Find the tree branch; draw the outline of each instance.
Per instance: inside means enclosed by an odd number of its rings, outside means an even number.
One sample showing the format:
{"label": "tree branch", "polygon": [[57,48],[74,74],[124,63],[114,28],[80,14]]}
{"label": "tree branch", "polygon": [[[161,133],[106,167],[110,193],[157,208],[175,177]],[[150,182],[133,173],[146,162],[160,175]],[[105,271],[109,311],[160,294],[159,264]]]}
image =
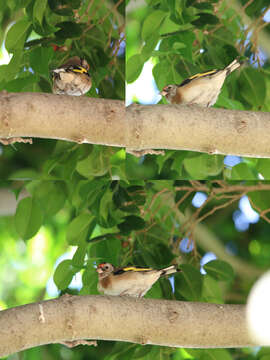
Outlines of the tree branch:
{"label": "tree branch", "polygon": [[124,102],[116,100],[110,100],[85,97],[76,97],[43,93],[14,93],[0,92],[0,138],[27,137],[33,137],[59,139],[72,141],[80,143],[86,142],[91,143],[115,146],[124,146],[125,142],[125,111]]}
{"label": "tree branch", "polygon": [[[233,256],[227,252],[222,242],[207,226],[202,223],[197,223],[194,232],[194,240],[196,244],[206,251],[210,251],[214,253],[218,258],[227,262],[232,266],[237,275],[245,279],[249,279],[250,281],[254,281],[265,272],[265,269],[261,269],[235,255]],[[163,203],[167,205],[171,210],[170,214],[173,213],[173,215],[176,219],[178,223],[183,224],[189,222],[192,216],[192,212],[188,210],[184,214],[175,206],[175,202],[174,195],[166,196],[162,194]],[[240,187],[237,185],[227,186],[232,191],[240,191]],[[262,190],[262,186],[267,186],[267,184],[258,184],[257,190]],[[219,188],[211,190],[216,192],[214,193],[219,193]],[[197,185],[196,187],[186,187],[189,189],[198,189]],[[226,192],[227,188],[223,187],[223,191]],[[178,190],[183,189],[184,187],[178,187]],[[246,186],[246,188],[253,190]],[[268,186],[264,189],[267,190]],[[202,183],[202,188],[204,186]]]}
{"label": "tree branch", "polygon": [[270,114],[262,112],[241,111],[211,108],[203,108],[195,105],[191,106],[175,105],[150,105],[148,106],[135,104],[127,108],[127,147],[132,150],[155,149],[164,149],[189,150],[209,153],[212,154],[227,154],[243,156],[260,157],[270,157]]}
{"label": "tree branch", "polygon": [[137,299],[125,297],[95,296],[65,296],[60,298],[21,306],[6,310],[0,312],[0,357],[32,347],[50,343],[60,343],[86,339],[118,340],[142,344],[152,344],[176,347],[211,348],[222,347],[237,347],[254,346],[255,343],[248,334],[246,322],[245,305],[228,305],[148,299]]}
{"label": "tree branch", "polygon": [[167,105],[151,105],[147,106],[134,104],[128,107],[125,112],[124,102],[116,100],[99,99],[86,97],[74,97],[41,93],[11,93],[1,92],[0,97],[0,138],[6,139],[24,137],[34,137],[60,139],[72,141],[80,143],[84,142],[104,145],[125,147],[129,150],[164,149],[189,150],[218,154],[228,154],[257,157],[270,157],[270,114],[262,112],[251,112],[199,107],[195,106]]}

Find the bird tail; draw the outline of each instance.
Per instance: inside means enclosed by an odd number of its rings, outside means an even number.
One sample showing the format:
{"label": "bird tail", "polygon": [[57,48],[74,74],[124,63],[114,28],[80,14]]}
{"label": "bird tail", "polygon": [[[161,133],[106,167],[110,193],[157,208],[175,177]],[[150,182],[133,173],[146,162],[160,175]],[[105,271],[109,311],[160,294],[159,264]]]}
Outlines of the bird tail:
{"label": "bird tail", "polygon": [[174,273],[182,271],[179,269],[177,269],[176,265],[171,265],[173,266],[170,266],[161,270],[162,271],[161,276],[164,276],[169,275]]}
{"label": "bird tail", "polygon": [[228,65],[225,69],[227,73],[226,74],[227,76],[232,72],[238,68],[244,63],[237,60],[239,59],[235,59],[233,62]]}

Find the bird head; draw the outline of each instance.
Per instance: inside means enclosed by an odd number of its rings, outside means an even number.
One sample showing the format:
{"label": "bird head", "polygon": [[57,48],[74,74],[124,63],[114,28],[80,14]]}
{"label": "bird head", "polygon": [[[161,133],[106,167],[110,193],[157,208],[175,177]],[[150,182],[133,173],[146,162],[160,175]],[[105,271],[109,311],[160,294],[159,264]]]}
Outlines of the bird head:
{"label": "bird head", "polygon": [[177,87],[176,85],[168,85],[166,86],[165,86],[159,94],[166,97],[166,98],[168,97],[172,97],[176,95],[176,91]]}
{"label": "bird head", "polygon": [[114,266],[112,264],[108,263],[102,263],[98,265],[96,271],[97,271],[99,275],[107,275],[113,272],[114,270]]}

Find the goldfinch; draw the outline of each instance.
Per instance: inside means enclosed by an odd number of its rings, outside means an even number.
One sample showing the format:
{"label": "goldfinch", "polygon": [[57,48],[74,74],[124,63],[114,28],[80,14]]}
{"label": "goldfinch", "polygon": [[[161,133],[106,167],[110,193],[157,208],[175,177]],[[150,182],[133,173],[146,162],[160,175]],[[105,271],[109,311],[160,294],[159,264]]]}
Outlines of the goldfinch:
{"label": "goldfinch", "polygon": [[232,72],[241,66],[241,63],[236,59],[222,70],[214,70],[204,73],[200,73],[193,76],[185,80],[179,85],[168,85],[164,87],[160,93],[160,95],[165,96],[168,102],[172,104],[196,104],[205,107],[209,107],[214,105],[217,100],[219,94],[226,77]]}
{"label": "goldfinch", "polygon": [[160,270],[156,270],[151,268],[143,268],[131,266],[119,268],[115,268],[112,264],[108,263],[102,263],[98,265],[96,270],[98,274],[98,291],[106,295],[120,296],[143,297],[152,286],[160,277],[172,274],[180,271],[173,265],[166,268]]}
{"label": "goldfinch", "polygon": [[92,83],[91,78],[88,72],[89,66],[86,60],[82,59],[77,56],[71,58],[64,64],[60,67],[52,71],[53,75],[53,94],[64,94],[76,96],[79,96],[84,94],[90,90]]}

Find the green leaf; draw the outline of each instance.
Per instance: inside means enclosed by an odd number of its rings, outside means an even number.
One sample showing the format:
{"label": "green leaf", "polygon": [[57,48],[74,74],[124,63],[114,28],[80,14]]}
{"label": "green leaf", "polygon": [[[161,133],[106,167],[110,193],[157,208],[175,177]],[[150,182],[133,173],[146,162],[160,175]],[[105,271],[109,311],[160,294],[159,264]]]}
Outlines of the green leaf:
{"label": "green leaf", "polygon": [[266,90],[265,77],[262,72],[260,72],[256,69],[250,67],[248,68],[244,68],[241,72],[238,82],[241,94],[246,101],[251,105],[255,107],[261,106],[265,103],[266,97]]}
{"label": "green leaf", "polygon": [[91,259],[90,258],[89,265],[88,263],[84,272],[83,271],[82,279],[83,287],[80,292],[81,295],[88,294],[99,294],[97,288],[98,279],[96,271],[94,267],[93,266]]}
{"label": "green leaf", "polygon": [[166,73],[167,65],[167,61],[163,60],[159,62],[154,66],[152,71],[153,75],[154,78],[157,85],[157,88],[161,90],[164,86],[168,85],[167,75]]}
{"label": "green leaf", "polygon": [[233,360],[233,359],[228,350],[224,349],[186,349],[186,352],[191,355],[194,359],[199,360],[217,360],[215,359],[222,360]]}
{"label": "green leaf", "polygon": [[8,178],[10,180],[18,180],[25,181],[25,179],[34,179],[36,180],[42,178],[42,175],[35,170],[31,169],[23,168],[22,170],[18,170],[12,173]]}
{"label": "green leaf", "polygon": [[261,348],[257,354],[257,358],[260,360],[270,360],[270,348],[268,347],[265,347]]}
{"label": "green leaf", "polygon": [[34,6],[33,11],[33,15],[36,20],[42,25],[42,21],[47,5],[47,0],[36,0]]}
{"label": "green leaf", "polygon": [[90,244],[90,248],[88,256],[91,258],[99,259],[97,263],[107,262],[111,263],[117,266],[119,265],[120,257],[121,245],[121,241],[117,238],[116,237],[112,239],[110,236],[110,239],[109,239],[102,241],[91,243]]}
{"label": "green leaf", "polygon": [[180,30],[181,29],[181,25],[179,23],[175,23],[175,22],[171,20],[169,15],[167,15],[160,28],[159,29],[159,34],[161,35],[175,32]]}
{"label": "green leaf", "polygon": [[136,350],[132,357],[132,359],[145,359],[145,356],[150,353],[153,347],[152,345],[146,345],[144,346],[140,346],[136,347]]}
{"label": "green leaf", "polygon": [[175,42],[173,45],[173,50],[174,48],[177,52],[177,50],[185,48],[187,46],[183,43],[179,42]]}
{"label": "green leaf", "polygon": [[215,102],[215,107],[219,107],[224,108],[236,110],[245,110],[245,109],[242,103],[236,100],[233,100],[224,95],[224,94],[225,93],[221,92],[216,103]]}
{"label": "green leaf", "polygon": [[217,280],[224,281],[229,281],[233,280],[234,276],[234,271],[230,264],[224,261],[220,260],[212,260],[203,266],[206,272],[215,279]]}
{"label": "green leaf", "polygon": [[65,184],[61,182],[43,181],[35,190],[34,195],[39,201],[46,216],[52,216],[56,214],[64,206],[66,199],[67,195],[65,189]]}
{"label": "green leaf", "polygon": [[193,152],[190,156],[185,158],[183,162],[184,166],[186,170],[193,178],[198,180],[200,179],[204,179],[210,176],[216,176],[222,172],[224,165],[223,161],[224,157],[220,155],[210,155],[206,154],[194,155]]}
{"label": "green leaf", "polygon": [[259,161],[258,162],[256,168],[259,173],[263,176],[265,180],[269,180],[270,178],[270,159],[266,159],[262,158],[257,160]]}
{"label": "green leaf", "polygon": [[17,22],[10,28],[7,34],[5,44],[6,48],[8,52],[12,53],[16,50],[22,49],[26,40],[27,34],[28,34],[31,27],[31,22],[28,21],[24,19]]}
{"label": "green leaf", "polygon": [[[174,68],[170,67],[169,69],[168,66],[166,59],[162,60],[154,66],[153,71],[153,75],[157,84],[158,88],[161,89],[166,85],[171,84],[179,84],[183,79]],[[173,49],[171,49],[174,53]]]}
{"label": "green leaf", "polygon": [[261,12],[263,7],[268,5],[269,4],[267,0],[258,0],[254,2],[253,1],[251,2],[246,3],[246,5],[248,5],[245,10],[246,14],[250,17],[255,17],[253,18],[260,16]]}
{"label": "green leaf", "polygon": [[71,245],[78,245],[81,241],[82,240],[86,240],[87,235],[90,224],[93,220],[94,216],[88,213],[82,213],[72,220],[72,222],[68,225],[67,232],[67,242]]}
{"label": "green leaf", "polygon": [[72,260],[72,264],[76,267],[82,268],[84,264],[86,252],[88,244],[87,242],[82,241],[77,248],[77,249],[74,255],[73,256]]}
{"label": "green leaf", "polygon": [[17,75],[21,66],[22,59],[23,53],[19,50],[17,50],[17,51],[13,53],[12,59],[10,61],[8,65],[4,65],[0,66],[0,80],[1,82],[5,81],[9,81],[17,77]]}
{"label": "green leaf", "polygon": [[179,54],[181,49],[181,51],[181,54],[183,58],[192,63],[194,63],[193,56],[194,49],[192,44],[193,44],[196,38],[194,32],[189,30],[190,31],[185,31],[181,32],[180,37],[180,40],[179,37],[178,36],[172,37],[171,37],[173,42],[179,43],[179,40],[187,46],[185,48],[179,49],[178,47],[178,52]]}
{"label": "green leaf", "polygon": [[43,221],[43,216],[41,208],[39,203],[34,197],[28,197],[23,199],[18,203],[15,216],[15,226],[16,230],[21,237],[26,240],[32,237],[37,233],[41,226]]}
{"label": "green leaf", "polygon": [[203,276],[203,283],[202,296],[202,300],[207,302],[214,303],[224,303],[222,296],[221,290],[219,284],[219,282],[212,277],[207,274]]}
{"label": "green leaf", "polygon": [[103,220],[107,221],[110,210],[111,208],[112,210],[112,204],[113,206],[112,200],[113,194],[111,190],[109,189],[107,189],[107,190],[103,196],[102,197],[100,201],[100,206],[99,211],[100,209],[100,215],[105,219]]}
{"label": "green leaf", "polygon": [[160,280],[156,282],[147,293],[145,296],[145,298],[154,298],[159,299],[163,297],[163,295],[161,285],[161,280]]}
{"label": "green leaf", "polygon": [[110,167],[110,152],[109,148],[105,148],[104,146],[94,146],[92,151],[89,156],[84,159],[83,160],[78,162],[77,165],[76,170],[82,175],[86,177],[97,176],[101,176],[105,175],[108,171]]}
{"label": "green leaf", "polygon": [[135,81],[139,76],[141,72],[144,65],[144,58],[141,54],[137,54],[132,56],[128,59],[126,66],[126,81],[129,83],[131,83]]}
{"label": "green leaf", "polygon": [[258,177],[257,175],[253,173],[252,169],[245,163],[244,164],[243,162],[236,165],[232,168],[230,179],[233,180],[253,180],[258,179]]}
{"label": "green leaf", "polygon": [[123,206],[125,206],[126,202],[130,202],[132,200],[126,188],[121,186],[119,183],[119,186],[116,187],[116,189],[114,189],[113,197],[113,201],[116,207],[117,206],[119,208]]}
{"label": "green leaf", "polygon": [[189,264],[183,264],[179,267],[182,271],[179,275],[175,277],[175,291],[176,295],[179,294],[182,296],[186,299],[192,301],[199,301],[201,297],[203,280],[200,271],[193,266]]}
{"label": "green leaf", "polygon": [[24,90],[28,87],[35,86],[39,79],[39,77],[31,74],[31,75],[24,77],[15,79],[8,82],[4,85],[4,89],[9,92],[17,92],[26,91]]}
{"label": "green leaf", "polygon": [[137,239],[134,243],[133,248],[132,260],[131,262],[136,265],[148,267],[152,267],[154,268],[158,266],[156,260],[148,246],[142,241],[137,241]]}
{"label": "green leaf", "polygon": [[49,69],[48,65],[51,61],[54,55],[54,52],[52,48],[42,47],[37,47],[32,50],[31,50],[29,59],[31,68],[33,69],[35,73],[45,76],[48,80],[50,78],[49,73]]}
{"label": "green leaf", "polygon": [[197,19],[192,21],[191,24],[194,25],[199,28],[202,28],[208,25],[215,25],[219,23],[219,18],[209,13],[198,13],[200,14],[196,14],[200,17]]}
{"label": "green leaf", "polygon": [[154,33],[158,31],[163,20],[167,15],[167,13],[159,10],[157,10],[152,12],[148,15],[143,24],[142,31],[142,39],[145,40]]}
{"label": "green leaf", "polygon": [[72,265],[72,260],[65,260],[58,264],[58,265],[54,273],[53,279],[58,289],[62,290],[66,289],[72,280],[73,276],[77,273],[78,270]]}
{"label": "green leaf", "polygon": [[87,240],[87,242],[91,243],[91,244],[95,242],[106,241],[116,240],[115,239],[119,234],[120,236],[120,232],[116,232],[114,233],[107,233],[97,236],[92,237],[92,238]]}
{"label": "green leaf", "polygon": [[55,34],[56,37],[63,39],[75,38],[79,38],[81,36],[82,32],[82,27],[78,24],[70,21],[66,21],[64,22],[58,23],[57,22],[56,27],[61,28]]}
{"label": "green leaf", "polygon": [[209,10],[213,11],[213,6],[212,4],[208,2],[198,3],[195,2],[191,5],[194,7],[201,10]]}
{"label": "green leaf", "polygon": [[132,215],[125,217],[123,222],[120,224],[118,224],[118,228],[125,234],[127,234],[133,230],[139,230],[144,228],[145,226],[145,221],[140,217]]}
{"label": "green leaf", "polygon": [[159,38],[158,34],[152,34],[152,35],[148,37],[148,38],[145,42],[145,44],[142,49],[141,51],[141,55],[143,58],[144,62],[151,56],[159,40]]}
{"label": "green leaf", "polygon": [[108,185],[106,181],[105,180],[93,179],[93,180],[81,183],[83,184],[79,186],[79,193],[80,197],[84,204],[88,204],[86,205],[91,208],[96,201],[98,197],[99,199],[106,190]]}

